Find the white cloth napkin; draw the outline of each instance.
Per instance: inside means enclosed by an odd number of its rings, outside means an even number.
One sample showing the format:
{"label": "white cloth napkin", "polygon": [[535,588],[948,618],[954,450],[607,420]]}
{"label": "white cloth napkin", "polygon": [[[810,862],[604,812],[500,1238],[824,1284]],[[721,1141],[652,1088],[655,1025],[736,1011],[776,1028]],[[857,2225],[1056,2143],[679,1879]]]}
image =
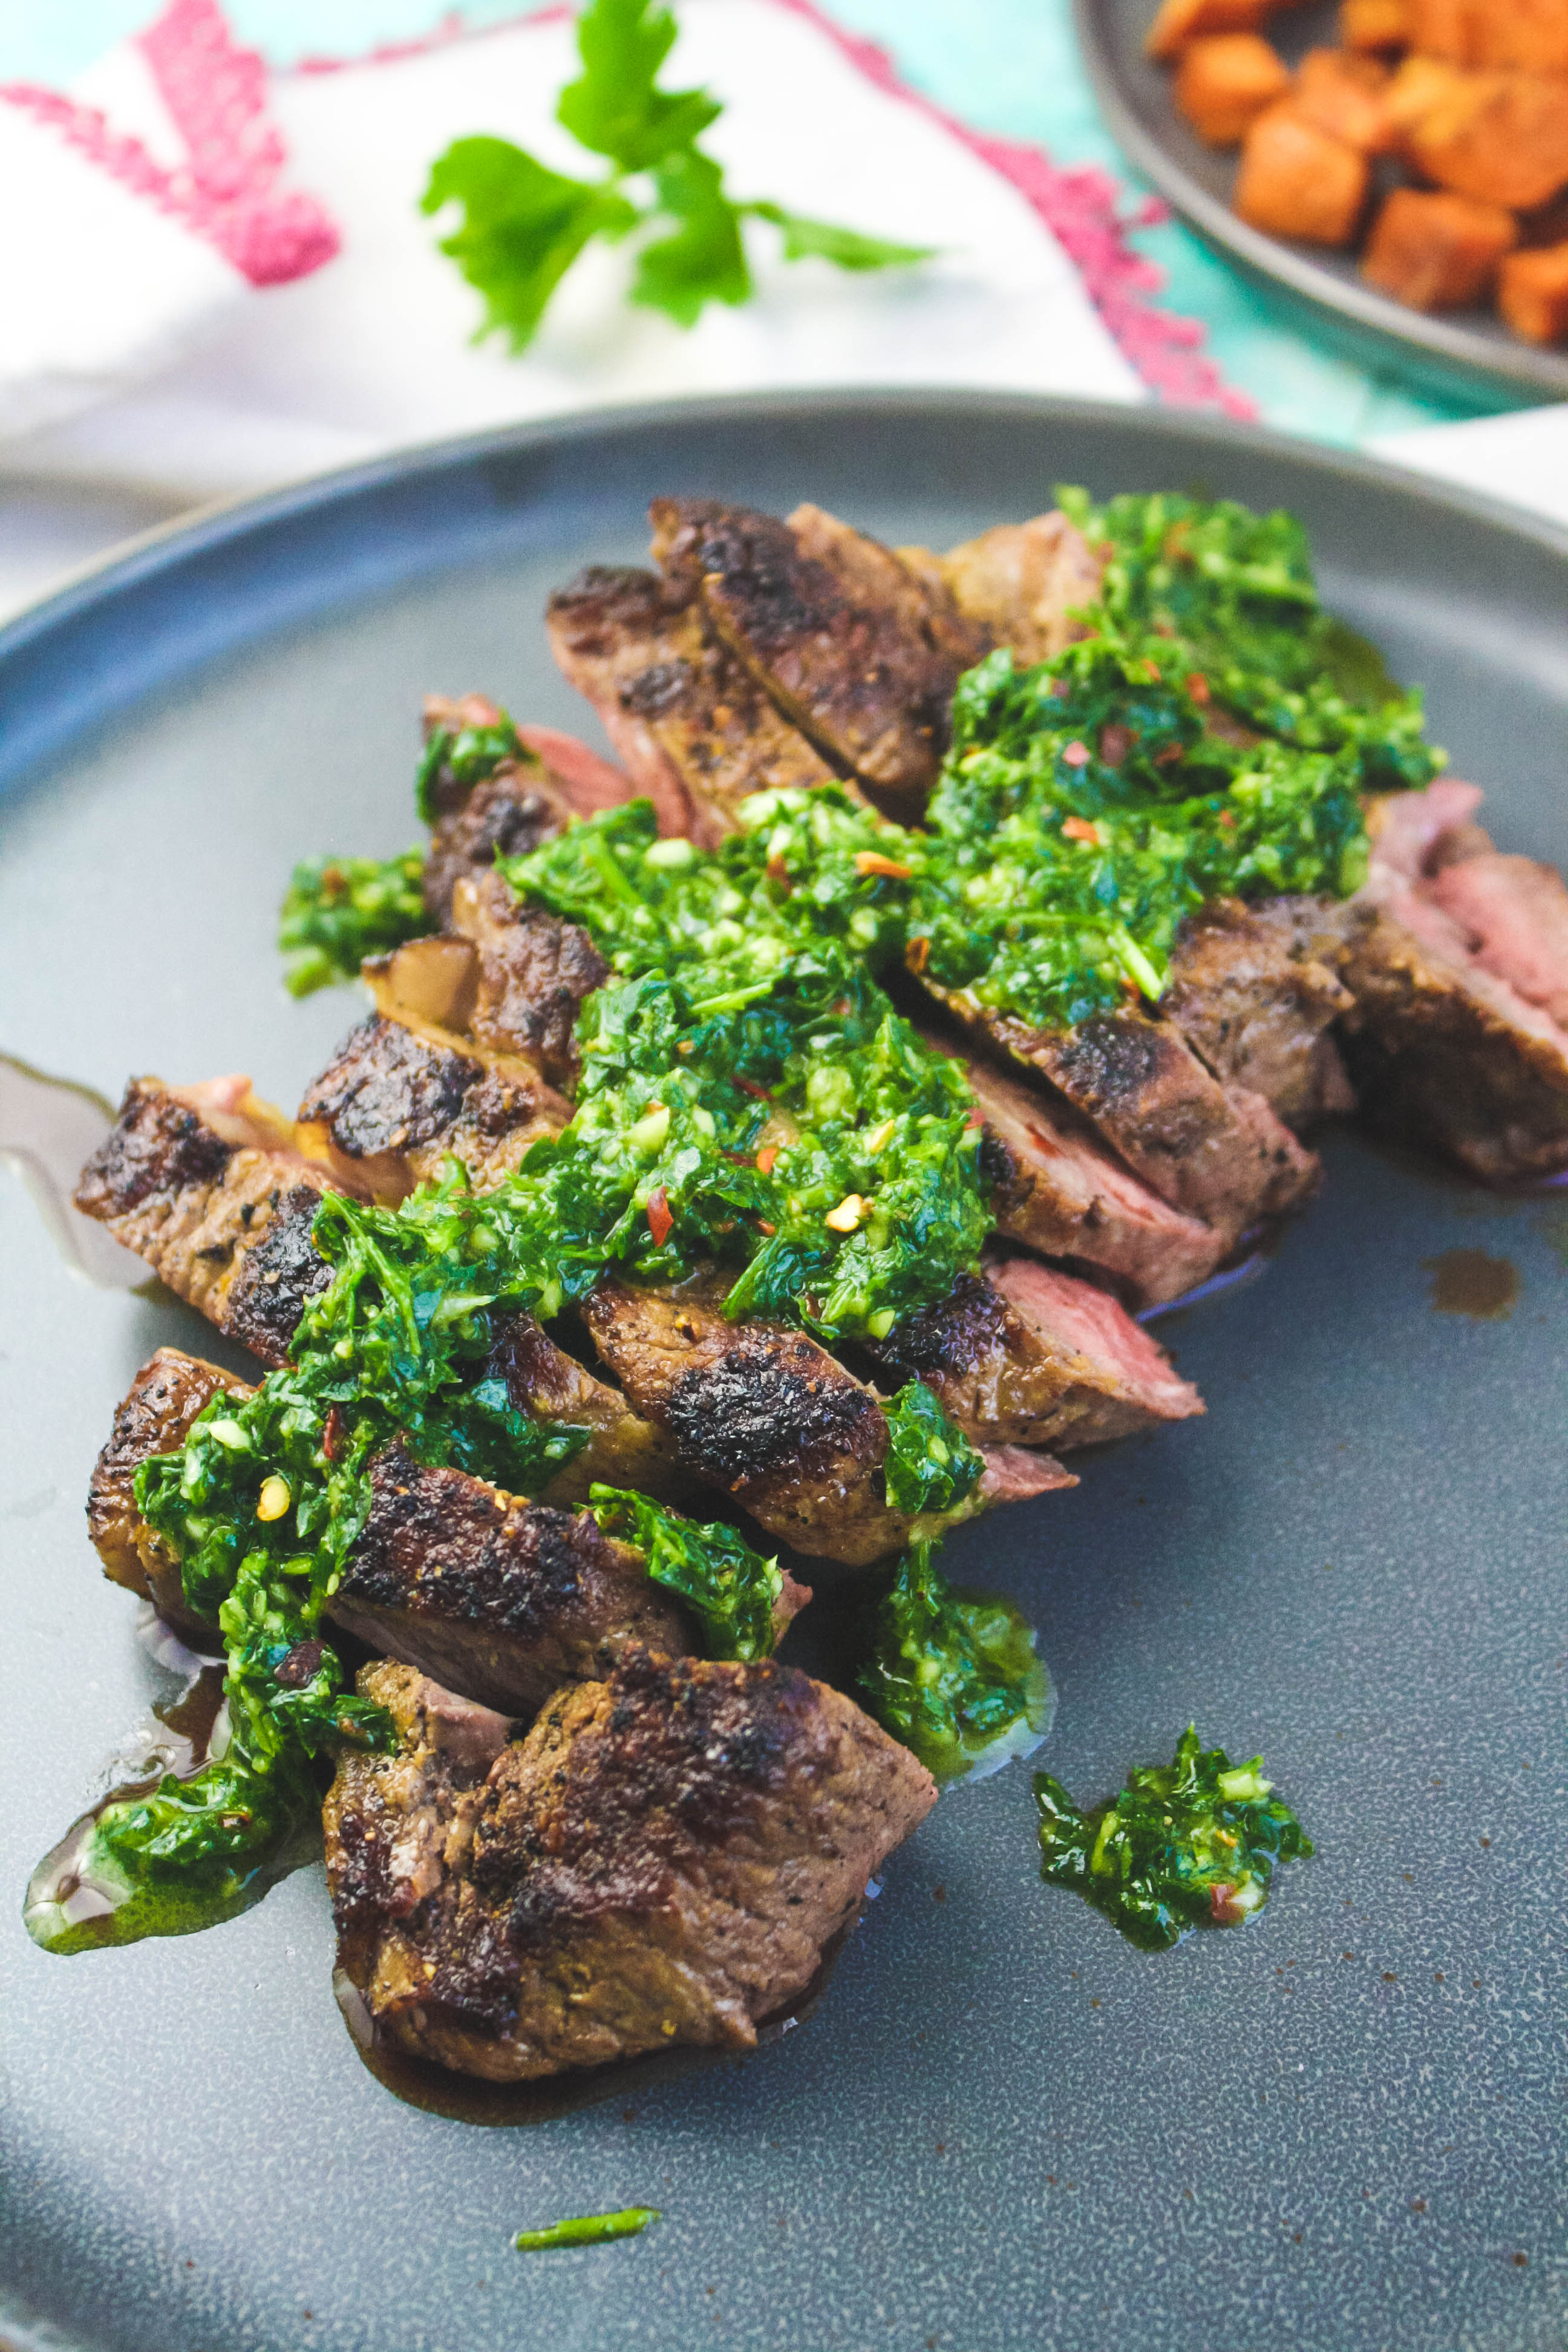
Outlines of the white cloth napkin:
{"label": "white cloth napkin", "polygon": [[1382,436],[1370,444],[1373,452],[1395,463],[1511,503],[1568,527],[1568,404]]}
{"label": "white cloth napkin", "polygon": [[[521,361],[472,339],[480,302],[436,247],[439,228],[416,210],[431,162],[452,138],[480,131],[510,137],[557,167],[581,173],[585,159],[552,119],[557,91],[577,68],[565,12],[347,68],[275,76],[267,97],[292,190],[305,192],[338,232],[341,250],[291,283],[253,286],[195,232],[125,187],[17,105],[0,106],[0,172],[31,173],[42,147],[72,201],[40,210],[42,250],[24,265],[0,257],[0,315],[27,314],[27,336],[0,359],[0,432],[36,428],[5,452],[12,466],[198,498],[261,487],[394,446],[522,418],[645,399],[783,385],[874,383],[965,383],[1136,399],[1143,391],[1060,245],[1020,192],[931,114],[874,85],[823,27],[784,0],[685,0],[668,79],[711,87],[726,109],[708,138],[738,195],[773,197],[790,209],[942,251],[919,269],[847,277],[819,262],[783,265],[769,230],[754,239],[758,298],[741,310],[712,307],[689,333],[620,299],[627,262],[619,251],[590,251],[560,292],[536,343]],[[180,137],[147,47],[132,42],[110,54],[74,94],[177,172]],[[210,0],[177,0],[185,27],[216,18]]]}

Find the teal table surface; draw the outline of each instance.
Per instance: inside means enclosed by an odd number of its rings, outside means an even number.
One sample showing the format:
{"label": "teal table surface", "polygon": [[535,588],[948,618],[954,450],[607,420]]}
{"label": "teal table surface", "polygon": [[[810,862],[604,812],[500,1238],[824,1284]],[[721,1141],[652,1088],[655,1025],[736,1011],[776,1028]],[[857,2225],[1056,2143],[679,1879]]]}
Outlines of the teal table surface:
{"label": "teal table surface", "polygon": [[[1104,166],[1125,184],[1131,213],[1145,194],[1100,121],[1075,47],[1068,0],[828,0],[839,21],[888,47],[905,79],[973,126],[1042,144],[1058,164]],[[1252,397],[1263,420],[1283,429],[1342,445],[1515,405],[1503,394],[1489,404],[1438,397],[1405,376],[1396,358],[1376,370],[1339,355],[1175,223],[1135,231],[1135,242],[1165,273],[1164,306],[1205,323],[1209,352],[1231,386]],[[228,0],[227,14],[237,33],[280,64],[307,52],[345,55],[426,32],[442,13],[438,0]],[[135,31],[157,11],[153,0],[0,0],[0,78],[62,83],[85,68],[109,44]],[[520,14],[519,0],[472,0],[460,15],[471,26],[491,25]]]}

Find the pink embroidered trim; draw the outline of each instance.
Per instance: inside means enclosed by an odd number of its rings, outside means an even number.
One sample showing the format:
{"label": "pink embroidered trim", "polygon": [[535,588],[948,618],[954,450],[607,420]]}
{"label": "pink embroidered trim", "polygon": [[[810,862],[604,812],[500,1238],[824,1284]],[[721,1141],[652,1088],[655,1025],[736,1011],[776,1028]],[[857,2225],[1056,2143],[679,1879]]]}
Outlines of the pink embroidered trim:
{"label": "pink embroidered trim", "polygon": [[342,246],[339,232],[323,207],[309,195],[278,186],[287,160],[283,142],[267,116],[265,65],[258,55],[236,45],[216,0],[173,0],[138,43],[189,153],[187,164],[171,172],[157,162],[139,139],[113,132],[102,112],[32,84],[0,85],[0,98],[51,128],[126,189],[149,200],[222,253],[253,286],[283,284],[309,274],[333,257]]}
{"label": "pink embroidered trim", "polygon": [[[888,51],[840,27],[811,0],[778,0],[778,4],[814,26],[875,87],[925,113],[1016,187],[1063,246],[1112,337],[1142,382],[1173,405],[1213,408],[1241,421],[1256,421],[1259,410],[1250,396],[1227,385],[1215,364],[1201,353],[1205,333],[1203,323],[1163,310],[1143,299],[1163,286],[1163,272],[1128,243],[1128,230],[1162,224],[1170,215],[1161,199],[1150,197],[1130,216],[1120,212],[1121,191],[1110,174],[1097,167],[1058,168],[1042,148],[974,131],[901,80]],[[313,76],[416,57],[452,44],[563,19],[572,10],[555,3],[476,33],[466,27],[458,13],[449,13],[422,38],[383,46],[353,59],[311,55],[299,60],[293,70]]]}

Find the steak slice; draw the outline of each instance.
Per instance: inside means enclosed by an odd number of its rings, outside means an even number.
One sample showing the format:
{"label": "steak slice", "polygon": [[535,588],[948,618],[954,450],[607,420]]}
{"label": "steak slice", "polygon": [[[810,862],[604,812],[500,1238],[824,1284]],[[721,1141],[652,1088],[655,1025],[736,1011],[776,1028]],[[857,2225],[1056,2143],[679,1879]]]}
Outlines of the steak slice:
{"label": "steak slice", "polygon": [[[997,1233],[1052,1258],[1068,1260],[1110,1282],[1135,1308],[1171,1302],[1206,1279],[1226,1253],[1227,1244],[1211,1226],[1177,1210],[1135,1176],[1109,1151],[1087,1119],[1027,1070],[1005,1071],[984,1056],[965,1061],[965,1074],[984,1120],[981,1164],[992,1186]],[[961,1059],[956,1048],[927,1026],[925,1042]]]}
{"label": "steak slice", "polygon": [[988,649],[984,635],[964,620],[941,583],[910,570],[892,551],[813,507],[801,507],[787,521],[717,501],[658,499],[650,509],[655,559],[679,593],[699,593],[705,614],[721,637],[784,714],[836,767],[891,793],[924,793],[934,781],[949,738],[952,697],[959,676]]}
{"label": "steak slice", "polygon": [[1160,1007],[1221,1083],[1259,1095],[1285,1124],[1299,1133],[1329,1114],[1353,1109],[1354,1099],[1330,1028],[1354,1005],[1337,971],[1353,920],[1346,902],[1300,897],[1284,897],[1255,905],[1231,899],[1212,902],[1182,924],[1171,959],[1171,982]]}
{"label": "steak slice", "polygon": [[1009,647],[1022,665],[1031,666],[1053,656],[1087,632],[1073,615],[1094,603],[1100,593],[1104,563],[1065,515],[1054,509],[1022,523],[1000,525],[940,556],[923,548],[899,549],[898,553],[910,567],[936,576],[950,593],[960,612],[996,644]]}
{"label": "steak slice", "polygon": [[424,1022],[389,1019],[378,1010],[355,1025],[300,1102],[296,1130],[306,1152],[325,1161],[341,1181],[382,1202],[396,1202],[421,1182],[438,1181],[448,1155],[462,1160],[477,1191],[489,1191],[516,1168],[537,1139],[558,1132],[571,1116],[569,1106],[543,1079],[536,1064]]}
{"label": "steak slice", "polygon": [[1107,1292],[1026,1259],[990,1262],[983,1275],[961,1276],[949,1298],[906,1319],[872,1352],[890,1388],[919,1379],[934,1392],[952,1419],[978,1444],[1049,1444],[1059,1451],[1121,1437],[1164,1421],[1183,1419],[1205,1411],[1197,1391],[1176,1375],[1164,1353]]}
{"label": "steak slice", "polygon": [[451,929],[475,948],[478,970],[468,1028],[474,1039],[496,1051],[520,1053],[537,1063],[553,1084],[570,1090],[581,1071],[575,1025],[584,1000],[605,982],[610,970],[583,927],[522,903],[500,875],[493,872],[460,880],[452,897]]}
{"label": "steak slice", "polygon": [[636,783],[653,800],[663,832],[685,832],[704,847],[735,829],[737,806],[749,793],[766,789],[814,788],[836,777],[809,742],[782,717],[737,657],[705,627],[695,595],[645,571],[591,567],[551,598],[547,619],[552,648],[565,677],[590,700]]}
{"label": "steak slice", "polygon": [[[740,1503],[769,1534],[804,1553],[864,1566],[907,1542],[917,1523],[887,1502],[882,1467],[889,1444],[886,1419],[876,1395],[804,1332],[760,1320],[728,1321],[722,1314],[723,1280],[694,1283],[666,1293],[641,1289],[606,1276],[584,1304],[584,1316],[595,1345],[639,1412],[669,1433],[679,1461],[697,1479]],[[1044,1455],[1032,1477],[1016,1463],[997,1465],[944,1525],[973,1515],[995,1503],[1075,1482]]]}
{"label": "steak slice", "polygon": [[1379,1126],[1436,1148],[1482,1181],[1500,1183],[1552,1176],[1568,1168],[1568,1030],[1551,1009],[1568,990],[1568,895],[1549,869],[1498,854],[1472,819],[1481,795],[1474,787],[1445,779],[1421,793],[1394,794],[1368,812],[1374,848],[1343,973],[1356,1007],[1347,1024],[1347,1054],[1364,1110]]}
{"label": "steak slice", "polygon": [[561,1504],[584,1502],[595,1481],[636,1489],[658,1500],[679,1500],[690,1495],[694,1483],[679,1463],[672,1442],[663,1430],[634,1410],[620,1390],[595,1377],[527,1314],[508,1318],[485,1364],[486,1378],[504,1381],[511,1403],[541,1423],[585,1428],[591,1433],[588,1443],[542,1490],[551,1501]]}
{"label": "steak slice", "polygon": [[1146,1185],[1179,1211],[1213,1227],[1225,1255],[1256,1223],[1300,1205],[1316,1192],[1321,1167],[1260,1096],[1241,1086],[1225,1085],[1207,1069],[1173,1024],[1134,1010],[1091,1018],[1070,1031],[1044,1031],[978,1003],[966,993],[932,987],[930,992],[993,1047],[1043,1076],[1098,1131],[1101,1139]]}
{"label": "steak slice", "polygon": [[[511,1495],[456,1469],[422,1466],[395,1441],[372,1463],[368,1519],[327,1611],[331,1621],[374,1649],[444,1678],[448,1686],[513,1715],[531,1714],[563,1681],[604,1674],[633,1638],[676,1654],[690,1646],[693,1627],[675,1597],[648,1580],[640,1552],[604,1536],[593,1517]],[[136,1510],[132,1480],[142,1460],[180,1448],[203,1405],[219,1390],[242,1402],[254,1391],[176,1349],[162,1349],[137,1375],[94,1472],[89,1496],[89,1531],[110,1580],[153,1601],[160,1614],[201,1647],[221,1645],[219,1631],[186,1610],[179,1561]],[[779,1633],[809,1595],[788,1580],[775,1612]]]}
{"label": "steak slice", "polygon": [[[432,798],[437,815],[423,884],[426,904],[437,928],[447,923],[454,887],[461,877],[489,872],[498,855],[524,855],[558,835],[574,817],[617,804],[630,795],[630,780],[574,738],[556,730],[529,726],[516,730],[524,748],[521,758],[503,761],[476,786],[464,785],[445,768],[433,779]],[[485,697],[473,694],[453,698],[432,695],[424,699],[424,731],[427,740],[437,729],[492,728],[501,721],[500,708]]]}
{"label": "steak slice", "polygon": [[249,1095],[247,1079],[232,1079],[177,1091],[149,1076],[130,1083],[115,1127],[86,1165],[75,1195],[76,1206],[102,1223],[178,1296],[270,1367],[283,1363],[296,1324],[309,1298],[331,1281],[331,1271],[310,1238],[322,1192],[332,1188],[328,1171],[304,1159],[288,1144],[289,1124]]}
{"label": "steak slice", "polygon": [[100,1453],[89,1485],[87,1510],[89,1537],[110,1580],[145,1600],[193,1646],[205,1646],[217,1629],[188,1612],[179,1560],[137,1510],[133,1488],[135,1472],[146,1458],[180,1448],[199,1413],[214,1395],[222,1392],[247,1398],[253,1391],[229,1373],[174,1349],[162,1348],[142,1367],[115,1413],[110,1437]]}
{"label": "steak slice", "polygon": [[403,2051],[491,2080],[524,2080],[681,2043],[751,2048],[758,2024],[808,1987],[831,1940],[854,1922],[868,1879],[935,1802],[935,1786],[921,1766],[843,1696],[786,1666],[672,1661],[633,1649],[606,1679],[558,1693],[523,1741],[498,1747],[493,1723],[479,1737],[467,1712],[451,1723],[443,1696],[402,1666],[366,1669],[360,1689],[392,1711],[402,1743],[393,1757],[345,1757],[325,1806],[328,1868],[343,1971],[358,1990],[376,2032]]}
{"label": "steak slice", "polygon": [[371,1468],[372,1501],[365,1526],[329,1609],[331,1619],[384,1656],[398,1659],[488,1706],[530,1717],[562,1682],[603,1676],[631,1641],[678,1655],[693,1646],[692,1624],[670,1593],[648,1580],[641,1553],[604,1535],[587,1511],[573,1513],[508,1494],[455,1468],[427,1468],[396,1444],[377,1456]]}

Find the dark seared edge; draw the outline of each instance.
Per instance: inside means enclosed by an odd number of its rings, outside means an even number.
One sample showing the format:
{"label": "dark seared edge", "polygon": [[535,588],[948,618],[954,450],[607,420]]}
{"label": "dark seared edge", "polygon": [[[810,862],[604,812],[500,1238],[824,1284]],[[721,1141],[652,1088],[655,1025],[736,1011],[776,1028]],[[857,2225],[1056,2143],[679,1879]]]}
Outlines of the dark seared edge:
{"label": "dark seared edge", "polygon": [[893,793],[924,792],[933,782],[948,740],[952,698],[959,677],[986,648],[988,639],[965,621],[940,583],[909,570],[892,552],[815,509],[801,508],[789,522],[718,501],[657,499],[650,508],[655,561],[678,589],[697,589],[710,622],[782,711],[837,767]]}
{"label": "dark seared edge", "polygon": [[632,1649],[605,1681],[559,1692],[522,1741],[502,1745],[405,1668],[380,1665],[361,1675],[361,1689],[393,1711],[403,1742],[393,1757],[345,1759],[325,1807],[329,1874],[342,1964],[379,2032],[405,2051],[491,2080],[523,2080],[682,2042],[751,2047],[758,2022],[807,1987],[831,1938],[855,1918],[868,1879],[935,1801],[930,1776],[844,1696],[786,1667],[671,1660]]}
{"label": "dark seared edge", "polygon": [[1259,1096],[1298,1134],[1331,1114],[1353,1110],[1354,1101],[1331,1029],[1354,1004],[1339,974],[1357,918],[1348,902],[1288,896],[1254,906],[1233,900],[1215,901],[1182,925],[1171,960],[1171,982],[1160,1007],[1217,1079]]}
{"label": "dark seared edge", "polygon": [[499,1051],[519,1053],[538,1063],[552,1084],[569,1090],[575,1085],[581,1063],[574,1028],[584,1001],[607,979],[609,969],[584,928],[542,909],[524,906],[500,875],[492,872],[461,880],[453,894],[450,929],[472,943],[478,958],[477,985],[468,1024],[474,1040]]}
{"label": "dark seared edge", "polygon": [[142,1367],[115,1413],[110,1437],[100,1453],[89,1486],[87,1509],[89,1534],[110,1580],[154,1605],[160,1615],[185,1639],[199,1646],[212,1640],[217,1629],[193,1616],[186,1607],[179,1561],[142,1519],[135,1505],[133,1483],[136,1471],[149,1456],[178,1450],[200,1412],[216,1393],[226,1392],[242,1401],[254,1391],[215,1366],[164,1347]]}

